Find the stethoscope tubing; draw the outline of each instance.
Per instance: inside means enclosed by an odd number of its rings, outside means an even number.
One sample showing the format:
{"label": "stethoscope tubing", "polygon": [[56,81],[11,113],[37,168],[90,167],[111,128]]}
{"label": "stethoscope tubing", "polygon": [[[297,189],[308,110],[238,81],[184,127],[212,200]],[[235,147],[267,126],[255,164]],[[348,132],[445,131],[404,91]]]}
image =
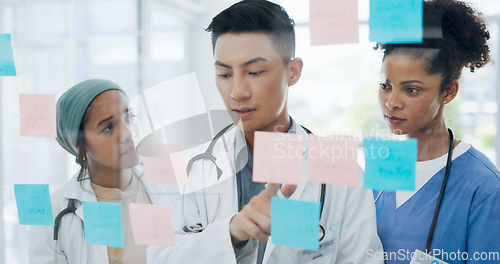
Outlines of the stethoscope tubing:
{"label": "stethoscope tubing", "polygon": [[[448,128],[449,138],[450,141],[449,146],[447,161],[446,165],[445,172],[441,186],[440,192],[437,200],[435,209],[429,232],[428,238],[426,244],[426,253],[429,253],[431,246],[439,213],[440,212],[441,204],[445,191],[450,173],[454,142],[454,135],[452,130]],[[385,190],[381,190],[375,199],[374,203],[376,204],[379,199],[384,191]]]}
{"label": "stethoscope tubing", "polygon": [[441,204],[445,191],[450,173],[454,142],[454,137],[453,133],[451,129],[448,129],[450,140],[449,148],[446,167],[444,176],[440,191],[440,192],[436,205],[429,233],[428,238],[426,245],[426,253],[429,253],[432,242],[437,221],[437,220],[439,213]]}

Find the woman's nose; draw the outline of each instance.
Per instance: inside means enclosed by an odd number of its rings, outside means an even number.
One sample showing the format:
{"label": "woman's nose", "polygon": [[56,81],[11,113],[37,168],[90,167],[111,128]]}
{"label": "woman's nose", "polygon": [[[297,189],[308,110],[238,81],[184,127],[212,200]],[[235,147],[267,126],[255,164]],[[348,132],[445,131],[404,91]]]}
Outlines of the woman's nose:
{"label": "woman's nose", "polygon": [[400,96],[398,93],[393,91],[394,92],[391,92],[386,101],[385,104],[386,107],[392,110],[395,109],[401,109],[403,106]]}

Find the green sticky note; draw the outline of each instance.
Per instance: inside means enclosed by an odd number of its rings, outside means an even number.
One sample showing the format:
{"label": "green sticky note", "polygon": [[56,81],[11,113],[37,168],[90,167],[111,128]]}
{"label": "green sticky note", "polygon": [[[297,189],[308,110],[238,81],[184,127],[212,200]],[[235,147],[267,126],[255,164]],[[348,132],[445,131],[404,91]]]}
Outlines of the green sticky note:
{"label": "green sticky note", "polygon": [[113,247],[124,247],[122,225],[122,214],[121,212],[122,208],[120,203],[98,202],[84,202],[83,203],[84,227],[84,231],[86,243],[89,244],[103,245]]}
{"label": "green sticky note", "polygon": [[298,248],[318,251],[319,243],[319,230],[320,208],[320,202],[314,202],[284,199],[276,197],[272,197],[271,202],[271,233],[272,243],[278,245]]}
{"label": "green sticky note", "polygon": [[410,139],[403,141],[397,141],[373,139],[368,138],[363,140],[363,147],[365,151],[365,161],[364,188],[393,191],[398,190],[406,190],[411,191],[415,189],[415,169],[417,158],[417,139]]}
{"label": "green sticky note", "polygon": [[16,76],[16,72],[14,62],[12,50],[11,39],[11,35],[9,34],[0,34],[0,76]]}
{"label": "green sticky note", "polygon": [[421,43],[423,40],[423,0],[370,0],[369,35],[370,40],[380,43]]}
{"label": "green sticky note", "polygon": [[43,225],[54,226],[54,221],[51,204],[48,184],[15,184],[14,189],[20,224],[23,225]]}

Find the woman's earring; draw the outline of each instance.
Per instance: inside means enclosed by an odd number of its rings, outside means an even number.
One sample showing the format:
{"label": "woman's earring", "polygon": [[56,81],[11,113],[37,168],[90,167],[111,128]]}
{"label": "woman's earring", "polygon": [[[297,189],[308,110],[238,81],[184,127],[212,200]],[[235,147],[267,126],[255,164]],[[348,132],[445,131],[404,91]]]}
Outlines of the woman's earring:
{"label": "woman's earring", "polygon": [[442,103],[446,104],[448,102],[446,100]]}

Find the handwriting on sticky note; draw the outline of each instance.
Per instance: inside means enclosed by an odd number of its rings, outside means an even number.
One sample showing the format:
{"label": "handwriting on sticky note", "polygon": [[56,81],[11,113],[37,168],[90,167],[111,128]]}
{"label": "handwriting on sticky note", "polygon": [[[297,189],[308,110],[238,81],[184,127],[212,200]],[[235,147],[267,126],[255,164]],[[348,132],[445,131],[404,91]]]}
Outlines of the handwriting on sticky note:
{"label": "handwriting on sticky note", "polygon": [[46,137],[57,137],[56,126],[56,102],[54,94],[20,94],[20,135],[23,136]]}
{"label": "handwriting on sticky note", "polygon": [[307,153],[309,181],[330,184],[338,184],[355,186],[358,182],[359,171],[359,167],[357,163],[357,151],[359,146],[359,142],[356,138],[342,137],[322,137],[314,135],[308,135],[308,151]]}
{"label": "handwriting on sticky note", "polygon": [[267,132],[255,132],[253,162],[253,182],[260,182],[284,183],[295,184],[299,184],[301,180],[302,163],[305,156],[306,150],[304,146],[306,135],[300,135],[287,133]]}
{"label": "handwriting on sticky note", "polygon": [[423,38],[423,0],[407,0],[403,1],[397,0],[370,0],[370,16],[369,20],[370,34],[370,40],[381,43],[421,43]]}
{"label": "handwriting on sticky note", "polygon": [[18,211],[19,219],[21,225],[46,225],[53,226],[54,222],[50,198],[49,187],[47,184],[15,184],[14,189]]}
{"label": "handwriting on sticky note", "polygon": [[0,34],[0,76],[16,76],[16,72],[15,67],[13,56],[11,41],[11,35],[9,34]]}
{"label": "handwriting on sticky note", "polygon": [[130,204],[129,209],[130,219],[134,237],[135,244],[148,245],[175,246],[175,243],[173,229],[170,212],[170,207],[166,206],[143,204]]}
{"label": "handwriting on sticky note", "polygon": [[273,244],[311,250],[317,250],[319,241],[319,230],[320,208],[320,203],[316,202],[302,201],[286,199],[282,199],[277,197],[272,197],[271,202],[271,235]]}
{"label": "handwriting on sticky note", "polygon": [[365,151],[365,166],[364,187],[377,190],[387,190],[391,191],[398,190],[415,190],[415,169],[417,158],[417,139],[410,139],[403,141],[396,141],[372,139],[364,139],[363,144],[363,148]]}
{"label": "handwriting on sticky note", "polygon": [[103,245],[113,247],[123,247],[122,214],[122,207],[120,203],[96,202],[89,202],[83,201],[84,228],[85,238],[87,244]]}
{"label": "handwriting on sticky note", "polygon": [[357,1],[349,0],[310,0],[310,18],[309,22],[311,41],[311,45],[322,45],[348,43],[359,43],[359,25]]}

